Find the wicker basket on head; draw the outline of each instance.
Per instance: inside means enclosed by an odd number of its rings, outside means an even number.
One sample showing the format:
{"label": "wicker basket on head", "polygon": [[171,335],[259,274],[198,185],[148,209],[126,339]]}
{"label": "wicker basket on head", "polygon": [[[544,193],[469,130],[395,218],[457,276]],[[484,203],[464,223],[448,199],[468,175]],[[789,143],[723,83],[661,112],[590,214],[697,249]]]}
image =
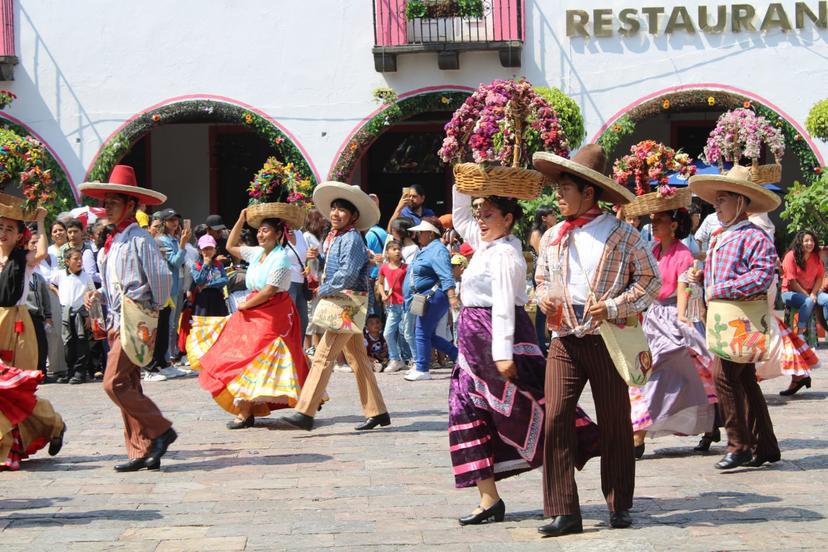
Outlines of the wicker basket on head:
{"label": "wicker basket on head", "polygon": [[495,196],[510,197],[520,199],[534,199],[541,193],[545,177],[538,171],[516,167],[486,167],[473,163],[462,163],[454,166],[453,170],[457,190],[464,194],[481,197]]}
{"label": "wicker basket on head", "polygon": [[751,170],[751,180],[758,184],[775,184],[781,182],[782,167],[778,159],[773,164],[759,165],[758,161],[754,159],[750,168]]}
{"label": "wicker basket on head", "polygon": [[658,192],[653,192],[636,197],[633,201],[623,207],[624,216],[628,217],[649,215],[660,212],[689,207],[692,201],[692,193],[689,188],[683,188],[677,190],[675,194],[669,197],[663,197],[659,196]]}
{"label": "wicker basket on head", "polygon": [[277,218],[283,220],[287,225],[293,229],[298,229],[302,227],[305,219],[306,211],[303,206],[285,203],[262,203],[252,205],[247,208],[247,223],[254,228],[258,228],[263,220],[269,218]]}
{"label": "wicker basket on head", "polygon": [[25,201],[21,198],[9,195],[4,193],[0,193],[0,217],[7,217],[15,220],[28,221],[36,220],[36,210],[25,210]]}

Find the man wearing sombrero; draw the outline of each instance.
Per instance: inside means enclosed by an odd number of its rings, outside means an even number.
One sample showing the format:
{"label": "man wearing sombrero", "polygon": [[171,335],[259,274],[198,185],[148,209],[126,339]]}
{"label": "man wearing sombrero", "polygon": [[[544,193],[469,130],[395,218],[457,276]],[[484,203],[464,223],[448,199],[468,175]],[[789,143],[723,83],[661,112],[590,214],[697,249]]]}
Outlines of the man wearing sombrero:
{"label": "man wearing sombrero", "polygon": [[[649,249],[632,226],[601,210],[596,203],[600,200],[618,205],[629,203],[634,197],[632,193],[606,176],[607,161],[601,146],[587,144],[571,160],[543,151],[534,155],[532,164],[553,182],[563,221],[549,229],[541,240],[536,272],[541,308],[548,318],[552,335],[546,371],[546,408],[544,458],[544,513],[553,520],[537,530],[546,537],[583,532],[574,468],[576,453],[576,405],[585,384],[589,381],[595,404],[600,437],[602,490],[610,511],[610,525],[614,528],[629,528],[634,488],[634,452],[628,386],[617,371],[598,329],[601,322],[608,320],[621,324],[646,309],[659,292],[661,285],[658,267]],[[546,282],[559,281],[559,291],[553,293]]]}
{"label": "man wearing sombrero", "polygon": [[102,201],[108,220],[115,226],[98,258],[102,287],[100,291],[89,292],[86,297],[87,306],[101,295],[109,307],[107,325],[110,347],[103,385],[110,398],[121,409],[125,426],[125,441],[129,459],[126,463],[116,465],[115,470],[121,472],[160,469],[160,459],[177,436],[170,421],[165,419],[153,401],[144,395],[140,382],[141,366],[148,364],[151,359],[157,329],[157,313],[171,296],[172,276],[162,255],[149,233],[138,225],[135,216],[138,204],[158,205],[167,200],[163,194],[138,186],[132,166],[116,165],[107,183],[94,182],[81,184],[79,188],[82,194]]}
{"label": "man wearing sombrero", "polygon": [[767,324],[766,295],[774,276],[778,258],[773,242],[765,232],[748,220],[748,213],[767,213],[779,207],[781,200],[777,195],[750,180],[750,169],[737,164],[725,175],[697,175],[690,178],[689,186],[693,193],[714,206],[722,227],[713,233],[704,272],[706,296],[709,303],[707,328],[710,350],[719,356],[713,365],[714,381],[728,439],[727,454],[714,466],[719,469],[730,469],[745,465],[757,467],[767,462],[772,463],[780,460],[780,451],[764,397],[756,379],[754,362],[736,362],[737,357],[729,349],[739,338],[720,340],[715,335],[736,326],[755,331],[753,342],[762,343],[766,338],[768,328],[745,328],[748,317],[740,315],[728,320],[716,312],[722,304],[744,313],[757,308]]}
{"label": "man wearing sombrero", "polygon": [[316,349],[311,367],[293,414],[280,419],[280,426],[287,429],[292,428],[310,431],[314,425],[314,417],[322,402],[332,371],[333,362],[343,352],[356,377],[361,404],[366,420],[355,427],[357,431],[390,425],[390,417],[373,371],[373,365],[367,354],[362,331],[365,322],[369,284],[369,252],[360,233],[373,227],[380,218],[380,210],[373,200],[357,186],[331,181],[322,183],[314,190],[313,201],[320,213],[331,222],[332,230],[324,242],[319,256],[324,262],[324,272],[318,292],[319,302],[315,310],[313,324],[326,329]]}

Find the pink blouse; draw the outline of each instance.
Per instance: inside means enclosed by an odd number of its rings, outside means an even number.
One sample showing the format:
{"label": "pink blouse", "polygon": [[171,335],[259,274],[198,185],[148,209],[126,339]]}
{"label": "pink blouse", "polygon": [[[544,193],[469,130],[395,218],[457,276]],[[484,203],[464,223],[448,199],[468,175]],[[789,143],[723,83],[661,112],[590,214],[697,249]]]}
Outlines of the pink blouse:
{"label": "pink blouse", "polygon": [[683,244],[679,240],[675,240],[666,251],[662,253],[660,241],[653,246],[653,254],[657,260],[662,279],[662,286],[656,300],[663,301],[676,295],[679,276],[692,266],[694,260],[691,251]]}

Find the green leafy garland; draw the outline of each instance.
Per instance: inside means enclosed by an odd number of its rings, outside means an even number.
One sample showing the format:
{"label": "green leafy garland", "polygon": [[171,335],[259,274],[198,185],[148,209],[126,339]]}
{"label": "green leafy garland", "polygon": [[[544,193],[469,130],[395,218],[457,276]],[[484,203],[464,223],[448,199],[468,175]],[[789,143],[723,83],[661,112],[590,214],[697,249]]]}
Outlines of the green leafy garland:
{"label": "green leafy garland", "polygon": [[614,157],[613,151],[622,138],[634,132],[636,123],[669,112],[680,112],[714,110],[718,112],[742,107],[752,109],[758,114],[772,121],[782,132],[785,138],[787,150],[795,155],[806,182],[812,182],[822,174],[822,169],[816,156],[802,135],[787,121],[775,111],[744,96],[732,93],[706,89],[695,89],[669,94],[646,102],[630,110],[606,129],[596,142],[603,147],[609,158]]}
{"label": "green leafy garland", "polygon": [[583,117],[580,108],[577,103],[558,88],[551,87],[534,87],[536,93],[542,97],[552,106],[558,119],[558,122],[564,132],[570,149],[575,150],[581,145],[586,135]]}
{"label": "green leafy garland", "polygon": [[139,139],[148,133],[156,126],[163,124],[191,122],[200,123],[206,120],[241,124],[250,128],[265,139],[284,163],[292,163],[299,173],[315,182],[315,178],[309,164],[298,148],[278,127],[264,117],[239,106],[214,100],[203,99],[178,102],[166,105],[142,114],[128,124],[101,149],[88,176],[89,181],[105,181],[114,167],[129,151]]}
{"label": "green leafy garland", "polygon": [[[43,205],[48,211],[47,221],[54,220],[59,213],[65,212],[77,206],[76,200],[67,176],[63,169],[49,150],[44,145],[42,149],[44,154],[40,161],[44,170],[48,170],[51,176],[53,188],[55,195],[50,201]],[[35,139],[26,128],[0,116],[0,128],[14,133],[24,138],[30,137]]]}
{"label": "green leafy garland", "polygon": [[386,104],[385,108],[371,119],[355,133],[343,149],[328,177],[332,180],[347,181],[364,153],[373,142],[390,126],[407,118],[421,113],[438,111],[453,113],[465,100],[471,92],[459,91],[443,91],[426,93],[402,99],[392,104]]}

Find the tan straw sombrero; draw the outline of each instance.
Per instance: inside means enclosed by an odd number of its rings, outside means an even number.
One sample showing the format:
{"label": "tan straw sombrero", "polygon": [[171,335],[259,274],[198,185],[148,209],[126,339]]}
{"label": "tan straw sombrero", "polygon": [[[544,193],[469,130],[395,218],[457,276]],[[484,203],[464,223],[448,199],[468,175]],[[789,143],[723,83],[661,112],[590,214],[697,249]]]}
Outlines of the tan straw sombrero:
{"label": "tan straw sombrero", "polygon": [[83,183],[78,187],[82,195],[102,200],[109,194],[121,194],[136,197],[139,203],[149,205],[161,205],[168,199],[165,195],[159,192],[138,186],[134,170],[131,166],[123,165],[116,165],[113,169],[108,182],[104,183],[98,182],[89,182]]}
{"label": "tan straw sombrero", "polygon": [[332,202],[338,199],[347,200],[355,206],[359,213],[359,218],[355,225],[357,230],[364,231],[374,226],[380,219],[380,209],[373,200],[358,186],[335,181],[325,181],[316,187],[313,194],[313,202],[319,211],[326,219],[330,220],[330,210]]}
{"label": "tan straw sombrero", "polygon": [[0,217],[21,221],[32,221],[36,219],[36,210],[32,209],[28,211],[25,207],[25,200],[21,198],[2,193],[0,193]]}
{"label": "tan straw sombrero", "polygon": [[736,193],[746,197],[751,201],[745,210],[751,213],[765,213],[777,209],[781,204],[781,198],[769,190],[751,180],[751,168],[735,164],[725,175],[705,174],[692,176],[689,180],[689,189],[707,203],[714,204],[717,192],[723,191]]}
{"label": "tan straw sombrero", "polygon": [[571,160],[548,152],[538,152],[533,155],[533,166],[549,179],[554,181],[564,174],[572,174],[588,181],[604,190],[599,200],[623,205],[632,201],[636,197],[631,191],[606,176],[608,162],[604,150],[598,144],[589,144],[581,148]]}

